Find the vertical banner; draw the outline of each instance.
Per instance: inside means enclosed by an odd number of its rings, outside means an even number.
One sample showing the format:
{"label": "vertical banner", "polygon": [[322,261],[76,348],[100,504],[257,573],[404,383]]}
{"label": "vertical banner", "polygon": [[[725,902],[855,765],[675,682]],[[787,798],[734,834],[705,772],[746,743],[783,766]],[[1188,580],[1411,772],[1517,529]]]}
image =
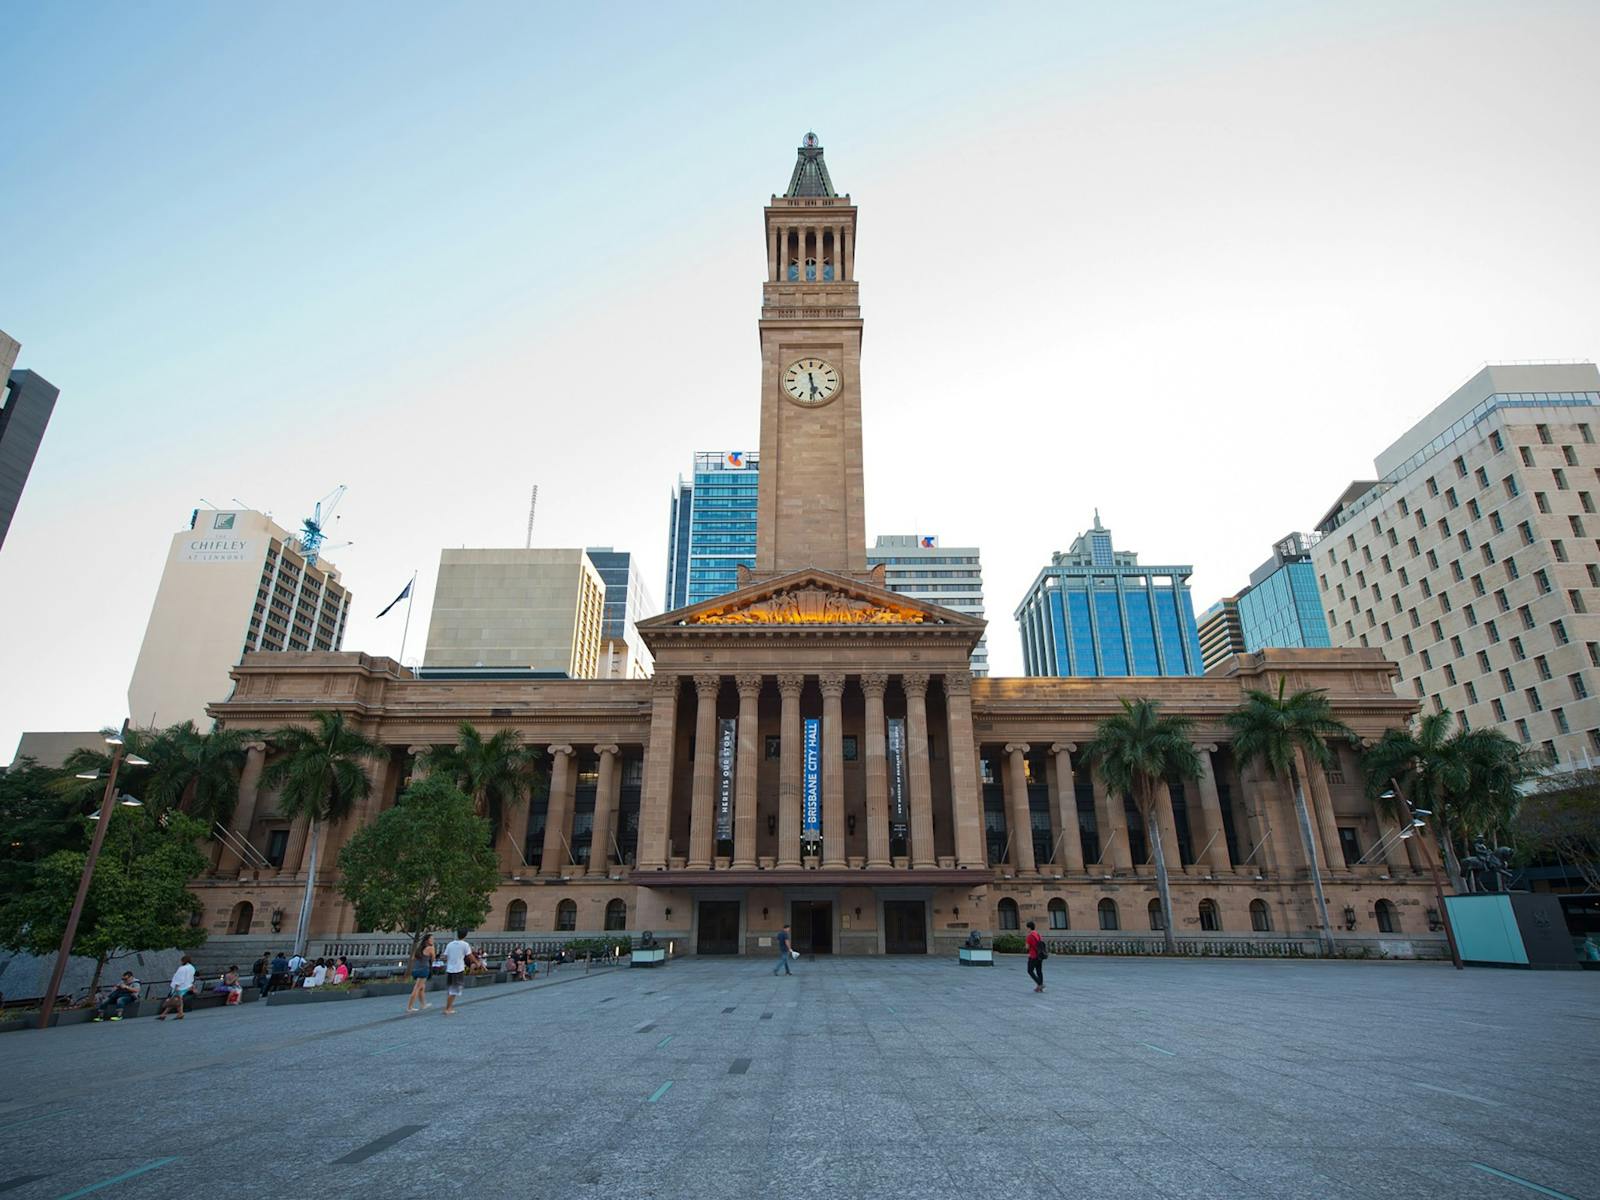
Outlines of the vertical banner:
{"label": "vertical banner", "polygon": [[808,840],[817,840],[820,836],[820,718],[806,718],[804,722],[802,801],[802,814],[803,818],[802,837]]}
{"label": "vertical banner", "polygon": [[889,718],[887,722],[887,759],[891,838],[906,839],[908,832],[908,820],[906,770],[906,739],[905,720],[901,718]]}
{"label": "vertical banner", "polygon": [[737,746],[737,723],[735,718],[720,718],[719,723],[717,754],[717,785],[715,819],[715,840],[720,841],[731,840],[733,836],[733,804],[735,769]]}

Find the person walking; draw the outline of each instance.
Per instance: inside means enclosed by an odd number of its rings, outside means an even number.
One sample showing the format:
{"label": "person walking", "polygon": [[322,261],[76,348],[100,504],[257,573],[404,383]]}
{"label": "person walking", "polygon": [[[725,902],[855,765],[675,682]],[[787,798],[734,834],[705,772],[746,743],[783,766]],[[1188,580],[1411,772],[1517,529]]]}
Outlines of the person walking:
{"label": "person walking", "polygon": [[445,946],[445,958],[447,993],[444,1015],[460,1015],[454,1004],[464,988],[465,975],[469,966],[478,963],[478,957],[472,946],[466,941],[468,929],[457,929],[457,937]]}
{"label": "person walking", "polygon": [[158,1014],[158,1020],[165,1020],[169,1008],[175,1007],[177,1020],[184,1019],[183,1004],[184,998],[192,991],[196,975],[196,971],[189,956],[184,955],[170,982],[169,996],[165,999]]}
{"label": "person walking", "polygon": [[790,926],[786,923],[778,933],[776,939],[778,950],[778,963],[774,968],[772,973],[776,976],[779,972],[780,967],[785,975],[793,975],[790,968],[791,950],[791,941]]}
{"label": "person walking", "polygon": [[1026,937],[1027,957],[1027,972],[1036,984],[1034,991],[1039,994],[1045,990],[1043,975],[1043,961],[1048,955],[1043,939],[1036,929],[1035,923],[1031,920],[1025,923],[1029,932]]}
{"label": "person walking", "polygon": [[425,999],[427,984],[432,972],[432,965],[435,955],[434,941],[431,933],[425,935],[421,943],[414,951],[411,963],[411,975],[413,986],[405,1011],[409,1014],[414,1011],[414,1005],[424,1009],[431,1007]]}

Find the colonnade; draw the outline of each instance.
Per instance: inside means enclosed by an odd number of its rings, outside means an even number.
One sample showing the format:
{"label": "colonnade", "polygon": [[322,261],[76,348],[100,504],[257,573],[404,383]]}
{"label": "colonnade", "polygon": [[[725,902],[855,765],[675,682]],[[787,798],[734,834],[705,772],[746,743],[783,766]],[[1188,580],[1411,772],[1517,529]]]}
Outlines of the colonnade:
{"label": "colonnade", "polygon": [[796,220],[773,221],[769,229],[768,246],[768,280],[774,282],[789,282],[787,270],[791,257],[799,268],[798,282],[807,282],[805,275],[805,262],[808,256],[817,262],[817,278],[810,282],[824,282],[822,268],[825,259],[830,260],[835,268],[832,283],[853,279],[854,232],[852,224],[845,220]]}

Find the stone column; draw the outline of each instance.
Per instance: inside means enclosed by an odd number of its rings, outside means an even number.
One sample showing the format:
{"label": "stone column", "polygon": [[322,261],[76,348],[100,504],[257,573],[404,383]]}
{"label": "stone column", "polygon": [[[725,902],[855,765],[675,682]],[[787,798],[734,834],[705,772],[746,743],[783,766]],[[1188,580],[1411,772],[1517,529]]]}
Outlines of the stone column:
{"label": "stone column", "polygon": [[1122,797],[1110,795],[1097,773],[1092,778],[1097,821],[1101,836],[1100,866],[1113,869],[1131,869],[1131,851]]}
{"label": "stone column", "polygon": [[768,266],[769,280],[777,281],[780,277],[781,256],[779,252],[780,230],[778,226],[774,225],[770,232],[769,241],[769,262]]}
{"label": "stone column", "polygon": [[407,747],[406,753],[410,761],[408,773],[402,791],[408,787],[426,777],[425,758],[433,749],[432,745],[420,744],[414,744]]}
{"label": "stone column", "polygon": [[911,865],[914,869],[936,867],[932,814],[931,779],[927,730],[926,693],[929,677],[926,673],[914,672],[902,675],[902,685],[907,699],[907,737],[908,787],[910,807]]}
{"label": "stone column", "polygon": [[[265,759],[266,743],[261,741],[246,742],[246,757],[240,778],[238,796],[231,823],[233,833],[241,840],[248,842],[258,800],[260,779]],[[231,846],[224,844],[217,868],[219,873],[241,875],[248,866]]]}
{"label": "stone column", "polygon": [[694,680],[697,698],[695,748],[692,781],[691,814],[688,865],[689,869],[708,869],[712,866],[714,825],[713,802],[717,734],[716,709],[722,679],[717,675],[695,675]]}
{"label": "stone column", "polygon": [[620,786],[620,773],[617,768],[620,748],[617,744],[604,744],[596,747],[599,761],[589,860],[589,872],[606,878],[610,848],[613,793]]}
{"label": "stone column", "polygon": [[1213,744],[1199,747],[1201,773],[1198,783],[1200,798],[1200,810],[1203,820],[1203,844],[1209,842],[1199,860],[1203,865],[1214,870],[1231,871],[1231,865],[1219,795],[1216,783],[1212,755],[1219,747]]}
{"label": "stone column", "polygon": [[1159,820],[1163,857],[1169,872],[1180,872],[1184,870],[1175,822],[1175,815],[1169,786],[1164,780],[1157,784],[1153,802],[1153,811],[1147,819]]}
{"label": "stone column", "polygon": [[1018,875],[1036,875],[1036,864],[1032,837],[1031,818],[1028,800],[1025,757],[1030,747],[1027,743],[1008,743],[1004,748],[1008,758],[1004,787],[1007,804],[1007,821],[1010,834],[1011,862]]}
{"label": "stone column", "polygon": [[657,674],[652,680],[653,698],[649,741],[645,751],[645,767],[641,799],[640,827],[636,862],[640,870],[660,870],[666,867],[676,730],[675,725],[679,685],[677,676]]}
{"label": "stone column", "polygon": [[844,807],[844,781],[842,715],[842,697],[847,677],[841,673],[823,673],[819,680],[823,701],[822,787],[823,847],[822,866],[843,868],[847,864]]}
{"label": "stone column", "polygon": [[1056,742],[1050,747],[1055,763],[1056,792],[1054,810],[1055,827],[1054,834],[1059,846],[1059,861],[1067,874],[1082,874],[1085,869],[1071,755],[1077,748],[1076,743]]}
{"label": "stone column", "polygon": [[739,697],[735,791],[733,868],[756,869],[759,731],[759,696],[763,681],[761,674],[740,674],[735,679]]}
{"label": "stone column", "polygon": [[[1280,845],[1286,836],[1291,846],[1299,842],[1297,822],[1291,821],[1286,829],[1284,820],[1275,815],[1277,793],[1286,788],[1286,784],[1267,775],[1258,762],[1250,767],[1250,778],[1240,777],[1240,810],[1244,815],[1249,845],[1243,848],[1243,858],[1235,867],[1236,874],[1265,875],[1278,866]],[[1293,817],[1292,804],[1289,813]]]}
{"label": "stone column", "polygon": [[541,874],[558,878],[570,860],[568,831],[570,827],[576,780],[575,754],[572,745],[560,744],[547,747],[552,763],[552,774],[541,860]]}
{"label": "stone column", "polygon": [[1324,870],[1347,871],[1337,829],[1337,822],[1325,773],[1321,767],[1308,761],[1302,751],[1299,756],[1306,788],[1306,799],[1313,826],[1320,836],[1319,848],[1323,857]]}
{"label": "stone column", "polygon": [[866,818],[868,851],[867,868],[887,868],[891,866],[890,851],[890,820],[888,802],[888,776],[884,700],[888,679],[884,673],[862,675],[861,684],[865,697]]}
{"label": "stone column", "polygon": [[800,699],[805,677],[800,674],[784,674],[777,677],[782,702],[780,732],[779,843],[778,868],[800,868],[802,764],[804,755],[801,727]]}
{"label": "stone column", "polygon": [[297,875],[304,869],[309,837],[309,820],[303,816],[292,822],[280,874]]}
{"label": "stone column", "polygon": [[845,249],[843,269],[845,279],[853,279],[853,269],[854,235],[852,226],[845,226],[843,233]]}
{"label": "stone column", "polygon": [[955,844],[958,866],[970,869],[982,869],[986,864],[986,848],[981,797],[977,769],[977,754],[971,704],[971,674],[967,671],[947,673],[943,678],[948,720],[948,753],[951,775],[952,812],[955,825]]}

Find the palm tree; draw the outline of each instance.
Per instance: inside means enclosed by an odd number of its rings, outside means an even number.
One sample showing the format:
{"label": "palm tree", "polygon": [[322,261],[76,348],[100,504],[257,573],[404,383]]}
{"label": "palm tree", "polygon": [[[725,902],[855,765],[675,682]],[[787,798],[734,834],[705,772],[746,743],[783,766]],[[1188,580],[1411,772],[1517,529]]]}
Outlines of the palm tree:
{"label": "palm tree", "polygon": [[384,757],[388,750],[350,727],[342,713],[321,711],[314,714],[315,725],[311,729],[283,727],[271,739],[279,754],[262,772],[262,788],[280,788],[279,813],[293,821],[305,816],[310,822],[309,859],[305,889],[295,942],[295,952],[303,955],[308,937],[321,829],[324,824],[339,824],[370,793],[371,783],[362,763]]}
{"label": "palm tree", "polygon": [[230,819],[238,798],[239,783],[247,755],[246,744],[260,734],[243,729],[220,729],[202,733],[189,720],[157,732],[132,731],[135,749],[152,764],[144,800],[158,811],[173,807],[205,821],[209,829]]}
{"label": "palm tree", "polygon": [[473,801],[478,816],[492,817],[492,828],[498,829],[504,822],[504,808],[522,801],[529,786],[532,769],[538,759],[538,749],[521,745],[521,735],[517,730],[503,729],[485,739],[479,730],[468,721],[458,726],[458,742],[454,745],[435,746],[424,755],[422,766],[426,773],[446,775]]}
{"label": "palm tree", "polygon": [[1101,721],[1085,755],[1112,796],[1132,796],[1151,837],[1163,918],[1164,937],[1167,953],[1176,953],[1173,913],[1159,817],[1155,812],[1158,784],[1196,780],[1201,774],[1200,759],[1189,735],[1194,720],[1186,716],[1161,716],[1157,701],[1142,699],[1134,701],[1122,699],[1123,712]]}
{"label": "palm tree", "polygon": [[1458,851],[1475,836],[1492,833],[1509,825],[1520,801],[1520,784],[1537,772],[1538,761],[1497,729],[1457,729],[1451,709],[1419,716],[1414,729],[1390,729],[1363,756],[1367,794],[1382,811],[1406,820],[1405,802],[1431,813],[1431,824],[1440,844],[1453,889],[1462,891]]}
{"label": "palm tree", "polygon": [[1317,851],[1317,833],[1306,806],[1302,769],[1327,769],[1335,760],[1328,741],[1334,738],[1355,741],[1354,731],[1333,716],[1331,705],[1322,689],[1306,689],[1287,696],[1285,680],[1281,677],[1276,695],[1264,690],[1246,690],[1244,704],[1226,716],[1227,723],[1233,731],[1232,748],[1241,770],[1259,759],[1275,779],[1288,778],[1293,793],[1301,835],[1309,866],[1321,925],[1321,940],[1327,953],[1334,952],[1330,922]]}

